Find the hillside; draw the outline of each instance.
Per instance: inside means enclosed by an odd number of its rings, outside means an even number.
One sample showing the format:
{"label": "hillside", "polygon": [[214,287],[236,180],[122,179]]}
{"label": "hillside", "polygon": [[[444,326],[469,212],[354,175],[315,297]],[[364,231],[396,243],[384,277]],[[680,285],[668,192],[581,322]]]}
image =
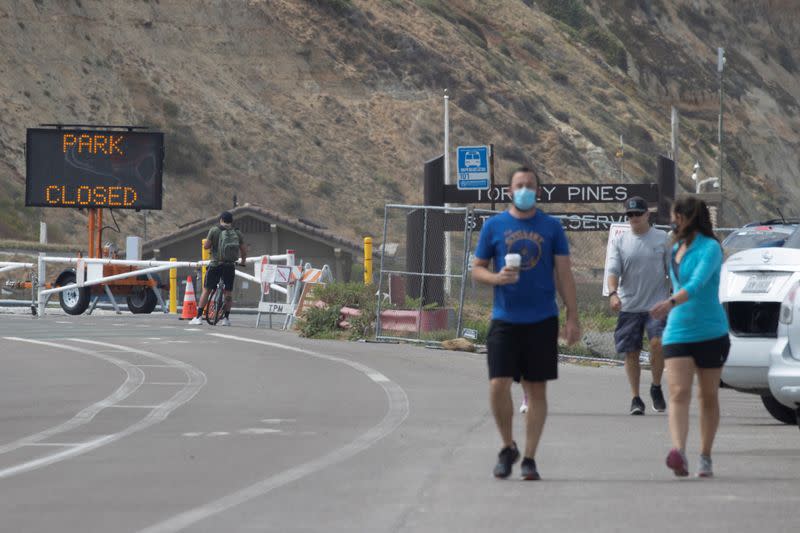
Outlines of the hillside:
{"label": "hillside", "polygon": [[[656,155],[669,145],[670,107],[681,110],[680,182],[688,191],[695,188],[689,177],[695,159],[711,174],[716,174],[718,93],[716,46],[726,47],[724,184],[725,224],[735,224],[777,212],[800,215],[792,206],[800,201],[800,3],[790,0],[449,0],[187,0],[6,0],[0,4],[0,106],[0,238],[35,238],[40,217],[50,223],[50,238],[56,242],[83,241],[86,215],[78,211],[24,208],[24,141],[26,128],[52,122],[147,125],[166,132],[165,209],[148,215],[148,237],[155,237],[231,205],[232,197],[315,221],[348,237],[379,233],[384,202],[421,202],[422,163],[442,150],[442,89],[451,90],[451,144],[495,143],[500,176],[520,163],[533,161],[550,182],[617,182],[620,178],[615,154],[620,134],[625,141],[625,181],[653,181]],[[142,233],[142,213],[117,212],[124,233]]]}

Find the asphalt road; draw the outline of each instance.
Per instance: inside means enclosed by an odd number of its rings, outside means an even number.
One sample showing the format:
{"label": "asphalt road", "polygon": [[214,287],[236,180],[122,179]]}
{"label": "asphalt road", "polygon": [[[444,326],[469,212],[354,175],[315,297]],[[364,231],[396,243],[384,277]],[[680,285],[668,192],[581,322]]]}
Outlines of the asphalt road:
{"label": "asphalt road", "polygon": [[[488,407],[484,356],[402,345],[305,340],[291,333],[253,329],[255,317],[234,316],[234,327],[193,327],[165,315],[69,317],[51,311],[42,319],[0,313],[0,531],[22,532],[315,531],[467,532],[512,530],[567,531],[796,531],[800,496],[800,436],[797,427],[774,423],[756,397],[722,390],[723,419],[714,453],[716,479],[675,479],[662,463],[669,446],[666,416],[649,411],[645,417],[628,416],[626,382],[622,368],[561,364],[559,380],[550,385],[550,415],[537,459],[543,482],[522,482],[517,477],[501,482],[490,477],[500,443]],[[689,461],[696,466],[698,435],[695,417],[690,434]],[[516,416],[516,434],[521,438],[521,418]]]}

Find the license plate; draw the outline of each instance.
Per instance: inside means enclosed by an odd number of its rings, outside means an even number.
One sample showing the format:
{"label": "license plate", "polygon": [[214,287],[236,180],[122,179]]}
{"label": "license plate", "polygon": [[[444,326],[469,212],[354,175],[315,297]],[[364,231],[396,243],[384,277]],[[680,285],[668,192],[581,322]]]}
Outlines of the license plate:
{"label": "license plate", "polygon": [[774,282],[775,278],[771,276],[755,275],[748,279],[742,291],[745,293],[768,293]]}

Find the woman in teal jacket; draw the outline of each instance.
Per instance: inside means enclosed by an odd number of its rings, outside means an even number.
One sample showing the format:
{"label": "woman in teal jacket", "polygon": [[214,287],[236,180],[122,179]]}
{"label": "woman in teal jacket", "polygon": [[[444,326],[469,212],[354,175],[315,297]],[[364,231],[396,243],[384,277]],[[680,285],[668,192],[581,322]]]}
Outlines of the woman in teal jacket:
{"label": "woman in teal jacket", "polygon": [[675,202],[672,212],[673,237],[674,241],[670,273],[673,289],[672,297],[657,304],[651,310],[651,315],[658,320],[667,317],[667,324],[663,334],[663,351],[669,383],[669,397],[668,418],[673,447],[666,459],[667,466],[678,476],[688,476],[688,464],[685,453],[693,376],[697,373],[699,381],[701,453],[697,476],[712,477],[711,449],[720,420],[718,394],[722,367],[727,358],[730,346],[727,317],[718,297],[723,254],[719,241],[714,236],[708,208],[703,201],[693,197],[684,197]]}

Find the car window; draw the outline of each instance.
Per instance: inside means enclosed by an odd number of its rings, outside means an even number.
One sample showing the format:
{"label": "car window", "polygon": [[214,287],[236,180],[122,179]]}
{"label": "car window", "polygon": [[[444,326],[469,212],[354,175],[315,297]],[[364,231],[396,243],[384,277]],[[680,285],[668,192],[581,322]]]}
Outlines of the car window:
{"label": "car window", "polygon": [[784,246],[788,248],[793,248],[800,249],[800,227],[798,227],[789,237],[785,242]]}
{"label": "car window", "polygon": [[[754,226],[742,228],[731,234],[723,240],[722,245],[727,255],[735,252],[752,248],[767,247],[781,247],[785,245],[789,245],[788,241],[789,237],[797,234],[795,225],[766,225],[764,226]],[[796,247],[800,248],[800,235],[797,239]]]}

